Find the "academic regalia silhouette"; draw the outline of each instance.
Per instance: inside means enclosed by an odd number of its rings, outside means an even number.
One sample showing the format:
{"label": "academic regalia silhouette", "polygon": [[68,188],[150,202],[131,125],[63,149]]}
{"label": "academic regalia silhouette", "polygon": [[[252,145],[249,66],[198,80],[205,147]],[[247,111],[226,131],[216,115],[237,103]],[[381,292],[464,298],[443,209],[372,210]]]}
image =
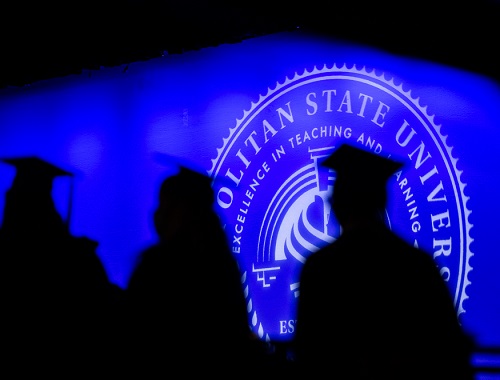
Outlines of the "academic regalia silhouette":
{"label": "academic regalia silhouette", "polygon": [[2,341],[5,365],[12,366],[16,374],[62,376],[84,375],[94,371],[97,365],[104,371],[103,362],[109,362],[112,341],[110,325],[117,289],[109,282],[105,270],[96,253],[97,243],[85,237],[73,237],[69,230],[68,219],[64,220],[56,209],[52,196],[53,179],[60,176],[73,176],[70,172],[61,169],[37,157],[2,158],[3,163],[15,166],[16,172],[11,188],[7,191],[2,225],[0,229],[1,278],[2,328]]}
{"label": "academic regalia silhouette", "polygon": [[16,174],[11,187],[7,192],[2,227],[0,232],[5,235],[26,237],[25,233],[42,238],[48,237],[66,232],[68,220],[64,221],[56,210],[52,197],[53,182],[56,177],[63,176],[73,177],[71,173],[55,166],[37,157],[2,158],[3,162],[16,167]]}
{"label": "academic regalia silhouette", "polygon": [[159,194],[159,202],[154,214],[154,224],[160,241],[141,253],[126,290],[130,322],[129,326],[133,371],[143,379],[164,377],[170,375],[185,377],[196,376],[226,378],[250,371],[259,364],[261,346],[252,340],[239,268],[230,250],[218,216],[213,210],[214,194],[209,177],[181,165],[178,173],[168,177],[162,182]]}
{"label": "academic regalia silhouette", "polygon": [[300,373],[308,378],[369,379],[397,380],[402,379],[473,379],[469,359],[471,342],[459,325],[451,296],[431,256],[408,244],[392,232],[385,224],[386,186],[390,178],[403,164],[348,144],[342,144],[322,164],[334,170],[336,175],[331,201],[333,210],[343,230],[337,240],[308,257],[301,272],[296,331],[294,343]]}

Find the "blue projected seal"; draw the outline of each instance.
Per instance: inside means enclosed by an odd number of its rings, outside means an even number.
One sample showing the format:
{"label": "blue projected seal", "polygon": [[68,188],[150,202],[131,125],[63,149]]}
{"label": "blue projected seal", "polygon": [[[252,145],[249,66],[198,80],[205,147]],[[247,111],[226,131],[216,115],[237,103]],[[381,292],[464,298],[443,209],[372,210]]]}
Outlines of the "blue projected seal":
{"label": "blue projected seal", "polygon": [[376,154],[401,158],[409,164],[394,175],[390,182],[390,196],[386,217],[389,226],[406,240],[432,255],[452,293],[458,317],[463,312],[469,284],[471,231],[470,214],[460,172],[441,129],[416,98],[382,74],[354,67],[327,65],[289,78],[269,90],[247,109],[218,149],[209,171],[217,198],[217,210],[225,227],[232,251],[237,258],[242,272],[250,324],[259,337],[268,341],[291,340],[295,327],[295,309],[300,292],[299,273],[308,255],[337,238],[341,232],[330,208],[328,199],[335,180],[335,173],[318,165],[342,139],[366,146]]}

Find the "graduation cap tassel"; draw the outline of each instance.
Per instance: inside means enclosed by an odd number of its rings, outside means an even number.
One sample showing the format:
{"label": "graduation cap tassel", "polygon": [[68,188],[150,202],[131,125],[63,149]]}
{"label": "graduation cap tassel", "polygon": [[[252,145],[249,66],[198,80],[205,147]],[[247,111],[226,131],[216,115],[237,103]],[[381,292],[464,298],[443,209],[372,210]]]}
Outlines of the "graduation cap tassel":
{"label": "graduation cap tassel", "polygon": [[68,202],[67,216],[66,217],[65,223],[68,231],[70,230],[70,225],[72,214],[74,185],[74,177],[71,177],[70,182],[70,188]]}

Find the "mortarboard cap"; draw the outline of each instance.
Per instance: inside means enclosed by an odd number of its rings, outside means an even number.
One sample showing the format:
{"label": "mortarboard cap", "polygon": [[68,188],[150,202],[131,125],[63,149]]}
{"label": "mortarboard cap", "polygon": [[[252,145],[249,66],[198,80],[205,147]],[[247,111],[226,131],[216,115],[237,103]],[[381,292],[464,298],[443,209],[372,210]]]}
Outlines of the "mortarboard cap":
{"label": "mortarboard cap", "polygon": [[335,170],[336,174],[332,201],[337,217],[343,219],[349,214],[356,214],[371,213],[376,210],[380,210],[385,207],[387,199],[387,183],[389,179],[404,164],[384,157],[370,151],[363,147],[358,147],[343,142],[333,153],[322,162],[322,166]]}
{"label": "mortarboard cap", "polygon": [[[72,173],[56,166],[51,163],[36,156],[27,156],[25,157],[1,158],[0,161],[14,167],[16,171],[12,185],[9,192],[14,198],[9,199],[17,199],[16,204],[19,202],[25,204],[25,208],[30,209],[34,208],[34,205],[40,202],[45,202],[52,199],[52,192],[53,182],[56,177],[65,176],[74,177]],[[68,200],[67,215],[65,219],[65,224],[69,226],[72,204],[73,180],[70,183],[70,192]]]}
{"label": "mortarboard cap", "polygon": [[382,185],[385,187],[386,183],[392,174],[402,167],[403,163],[384,157],[360,147],[352,145],[343,142],[333,153],[322,162],[322,165],[335,170],[338,176],[347,178],[355,184],[370,186]]}
{"label": "mortarboard cap", "polygon": [[31,156],[29,157],[3,158],[1,161],[7,164],[14,166],[16,170],[13,186],[20,187],[18,186],[25,187],[27,191],[30,189],[38,191],[44,188],[51,188],[54,178],[61,176],[72,176],[72,173],[62,169],[36,156]]}

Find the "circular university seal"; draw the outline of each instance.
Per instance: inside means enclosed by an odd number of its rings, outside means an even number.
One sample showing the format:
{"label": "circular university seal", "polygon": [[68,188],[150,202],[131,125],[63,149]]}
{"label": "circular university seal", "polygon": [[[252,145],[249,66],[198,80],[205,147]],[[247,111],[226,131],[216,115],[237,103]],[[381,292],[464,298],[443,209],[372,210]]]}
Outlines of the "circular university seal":
{"label": "circular university seal", "polygon": [[361,144],[378,154],[403,160],[407,164],[389,180],[390,203],[386,213],[388,225],[408,241],[431,254],[453,296],[457,315],[463,313],[470,266],[471,225],[468,220],[467,197],[452,152],[434,119],[415,97],[382,74],[354,67],[326,66],[306,71],[271,88],[239,118],[220,148],[209,172],[217,198],[217,210],[221,216],[233,252],[240,264],[251,326],[262,340],[290,340],[294,332],[296,303],[300,294],[299,274],[308,255],[337,238],[341,232],[327,201],[335,179],[335,173],[318,165],[342,139]]}

